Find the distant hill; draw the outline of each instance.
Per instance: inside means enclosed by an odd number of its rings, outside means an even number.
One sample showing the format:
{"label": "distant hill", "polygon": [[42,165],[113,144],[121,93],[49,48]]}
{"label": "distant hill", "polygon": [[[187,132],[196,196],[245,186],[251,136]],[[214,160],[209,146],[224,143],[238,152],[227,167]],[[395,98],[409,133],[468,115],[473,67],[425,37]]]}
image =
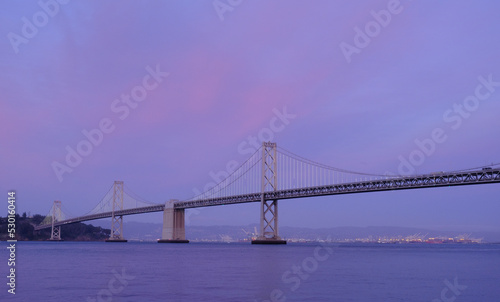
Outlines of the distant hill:
{"label": "distant hill", "polygon": [[[472,238],[481,238],[486,242],[500,242],[500,232],[486,232],[446,231],[438,231],[426,229],[399,227],[382,227],[378,226],[364,227],[345,227],[323,228],[316,229],[310,228],[288,227],[284,226],[279,228],[280,236],[287,239],[324,240],[328,238],[339,241],[346,240],[354,240],[358,238],[369,238],[390,237],[392,238],[419,235],[429,237],[455,237],[466,233]],[[245,226],[196,226],[190,225],[186,226],[186,238],[192,241],[199,241],[206,240],[217,241],[240,240],[249,238],[260,227],[256,224],[252,224]],[[124,237],[129,240],[143,240],[154,241],[161,238],[162,227],[162,223],[124,222]],[[105,223],[101,221],[96,225],[106,226],[111,223]]]}
{"label": "distant hill", "polygon": [[[281,237],[285,239],[305,240],[309,241],[330,239],[336,241],[365,239],[374,240],[378,238],[402,238],[414,236],[431,237],[456,237],[467,232],[449,231],[438,231],[426,229],[399,227],[382,227],[378,226],[364,227],[345,227],[323,228],[314,229],[310,228],[288,227],[284,226],[279,229]],[[259,227],[256,223],[245,226],[198,226],[190,225],[186,226],[186,238],[192,241],[234,241],[246,239],[254,236]],[[78,223],[62,226],[61,231],[61,238],[66,241],[103,241],[109,237],[110,233],[109,227],[111,222],[102,221],[95,221],[91,224]],[[34,232],[34,227],[40,224],[44,217],[40,215],[35,215],[31,217],[16,215],[16,240],[46,240],[50,238],[51,229],[49,228]],[[162,223],[125,222],[124,221],[124,237],[131,241],[155,241],[161,237]],[[500,231],[498,232],[470,232],[466,234],[473,238],[482,238],[484,242],[500,242]],[[0,240],[7,240],[7,218],[0,217]]]}
{"label": "distant hill", "polygon": [[[66,241],[103,241],[110,236],[110,230],[99,227],[95,227],[91,225],[80,223],[73,224],[67,225],[61,227],[61,238]],[[35,226],[40,224],[44,217],[40,215],[35,215],[32,217],[26,217],[26,215],[16,215],[16,226],[15,230],[17,240],[22,241],[32,240],[36,241],[49,239],[51,235],[51,229],[49,228],[38,231],[33,230]],[[0,240],[4,241],[9,239],[7,229],[7,218],[0,217]]]}

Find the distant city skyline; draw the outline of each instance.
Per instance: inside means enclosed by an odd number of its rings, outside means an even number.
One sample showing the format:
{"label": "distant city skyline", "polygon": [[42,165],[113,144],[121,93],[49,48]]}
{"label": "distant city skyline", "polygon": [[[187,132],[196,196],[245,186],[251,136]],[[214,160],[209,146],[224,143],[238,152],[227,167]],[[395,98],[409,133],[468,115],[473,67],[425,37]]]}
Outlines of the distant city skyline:
{"label": "distant city skyline", "polygon": [[[170,199],[186,200],[203,191],[244,161],[264,141],[269,141],[311,160],[347,170],[388,175],[434,173],[500,164],[500,118],[500,63],[497,58],[500,47],[498,10],[500,3],[455,1],[453,5],[428,1],[315,1],[313,6],[299,1],[245,1],[232,7],[216,6],[213,1],[123,2],[119,7],[95,1],[61,3],[44,6],[34,2],[6,2],[0,16],[3,38],[0,47],[1,98],[0,103],[0,168],[0,191],[16,190],[18,213],[47,214],[54,200],[61,200],[65,210],[79,216],[94,208],[115,180],[123,180],[128,188],[150,202],[163,203]],[[498,185],[487,185],[347,195],[280,201],[280,226],[312,227],[362,226],[396,226],[478,231],[500,230]],[[259,203],[186,210],[187,228],[191,225],[239,225],[259,222]],[[160,213],[124,217],[125,221],[163,221]]]}

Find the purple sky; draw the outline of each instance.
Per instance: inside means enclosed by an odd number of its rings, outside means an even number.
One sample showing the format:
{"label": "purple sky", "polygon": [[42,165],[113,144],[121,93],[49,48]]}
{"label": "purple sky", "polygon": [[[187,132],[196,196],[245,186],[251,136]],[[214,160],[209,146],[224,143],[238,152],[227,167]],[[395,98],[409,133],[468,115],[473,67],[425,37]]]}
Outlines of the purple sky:
{"label": "purple sky", "polygon": [[[18,211],[47,214],[54,200],[61,200],[65,209],[76,215],[88,212],[95,206],[115,180],[123,180],[128,188],[147,200],[160,203],[173,198],[186,200],[212,180],[209,173],[224,170],[229,161],[243,162],[248,155],[241,152],[248,144],[249,136],[265,137],[277,111],[286,111],[290,116],[287,126],[276,122],[273,139],[278,145],[307,158],[336,167],[371,173],[403,173],[402,158],[406,160],[419,149],[415,142],[431,139],[433,131],[442,131],[435,149],[413,166],[413,173],[426,173],[482,166],[500,162],[500,118],[500,66],[499,3],[492,1],[458,1],[448,2],[422,1],[338,1],[246,0],[225,11],[214,7],[214,1],[180,1],[72,1],[67,4],[48,5],[49,18],[36,1],[7,1],[0,12],[1,41],[0,46],[0,192],[15,188],[18,193]],[[280,226],[315,227],[387,225],[467,230],[500,230],[499,185],[465,187],[364,194],[281,201],[280,206]],[[189,223],[201,225],[258,223],[260,206],[256,203],[189,210]],[[103,119],[111,124],[112,132],[104,134],[101,142],[70,172],[57,176],[53,168],[54,161],[66,165],[67,146],[74,149],[86,138],[81,131],[98,128]],[[161,213],[129,216],[125,220],[161,222]],[[125,105],[121,95],[147,93],[144,100]],[[169,74],[155,81],[147,68]],[[144,79],[151,90],[141,88]]]}

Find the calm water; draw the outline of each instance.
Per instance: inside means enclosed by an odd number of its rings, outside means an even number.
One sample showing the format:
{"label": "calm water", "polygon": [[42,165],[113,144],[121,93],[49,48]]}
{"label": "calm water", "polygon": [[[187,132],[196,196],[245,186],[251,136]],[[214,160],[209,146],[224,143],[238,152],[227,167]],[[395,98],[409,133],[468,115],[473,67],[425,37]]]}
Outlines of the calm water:
{"label": "calm water", "polygon": [[[2,301],[247,301],[446,301],[491,301],[500,301],[500,245],[361,245],[321,246],[317,244],[291,244],[284,246],[253,246],[249,244],[202,244],[110,243],[34,242],[19,242],[17,248],[17,295],[8,295],[5,276],[0,295]],[[6,243],[2,242],[0,256],[2,275],[7,275],[7,260]]]}

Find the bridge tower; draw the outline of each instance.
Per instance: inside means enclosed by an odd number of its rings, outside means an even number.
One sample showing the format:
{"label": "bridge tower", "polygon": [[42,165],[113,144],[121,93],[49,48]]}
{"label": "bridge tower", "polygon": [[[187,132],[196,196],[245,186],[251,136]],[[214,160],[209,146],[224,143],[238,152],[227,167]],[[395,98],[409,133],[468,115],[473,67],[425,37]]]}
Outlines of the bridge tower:
{"label": "bridge tower", "polygon": [[123,181],[115,181],[113,187],[112,210],[112,216],[111,231],[110,238],[105,240],[107,242],[127,242],[127,240],[123,238],[123,215],[115,215],[115,211],[123,211],[123,185],[124,185]]}
{"label": "bridge tower", "polygon": [[189,240],[185,240],[185,209],[175,209],[173,204],[179,200],[171,200],[166,202],[163,216],[163,221],[162,238],[157,243],[189,243]]}
{"label": "bridge tower", "polygon": [[262,165],[261,188],[260,226],[260,235],[257,239],[252,241],[252,244],[286,244],[286,240],[281,239],[278,234],[278,199],[268,200],[265,199],[265,193],[269,191],[277,191],[278,187],[277,176],[277,143],[263,142],[262,149]]}
{"label": "bridge tower", "polygon": [[62,220],[61,201],[54,201],[53,203],[51,219],[52,217],[52,223],[51,238],[48,240],[55,241],[61,241],[61,226],[55,226],[55,222]]}

